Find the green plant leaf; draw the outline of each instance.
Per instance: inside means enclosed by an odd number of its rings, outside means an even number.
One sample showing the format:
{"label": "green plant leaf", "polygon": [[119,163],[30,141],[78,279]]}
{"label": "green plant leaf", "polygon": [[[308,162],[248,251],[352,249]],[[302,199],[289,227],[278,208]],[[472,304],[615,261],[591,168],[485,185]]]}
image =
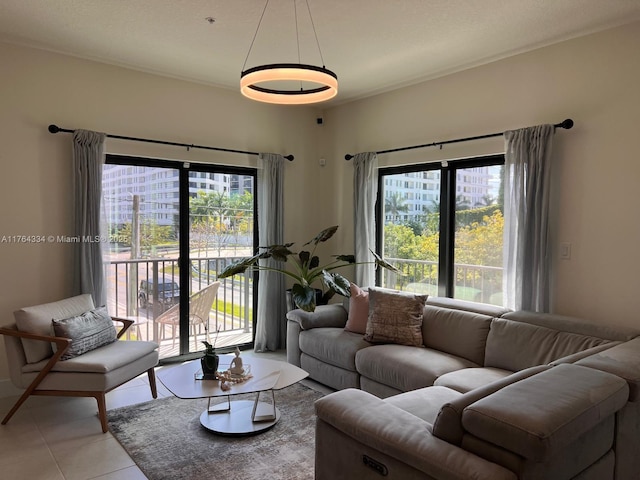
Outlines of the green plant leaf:
{"label": "green plant leaf", "polygon": [[288,247],[293,244],[286,244],[284,245],[274,245],[267,248],[267,252],[276,260],[286,262],[289,255],[292,255],[293,253]]}
{"label": "green plant leaf", "polygon": [[256,264],[261,255],[256,255],[254,256],[245,258],[233,263],[228,266],[219,274],[218,274],[217,278],[221,279],[230,277],[237,274],[243,273],[250,267]]}
{"label": "green plant leaf", "polygon": [[316,298],[316,293],[314,288],[308,286],[304,286],[300,284],[293,284],[291,291],[293,300],[297,307],[305,311],[310,312],[314,312],[316,304],[315,302]]}
{"label": "green plant leaf", "polygon": [[350,264],[356,263],[355,256],[353,255],[335,255],[333,256],[337,259],[335,260],[346,262]]}
{"label": "green plant leaf", "polygon": [[319,265],[320,261],[318,256],[313,256],[310,261],[309,266],[310,269],[317,268]]}
{"label": "green plant leaf", "polygon": [[350,281],[340,274],[323,270],[323,281],[327,287],[340,295],[347,297],[350,297]]}
{"label": "green plant leaf", "polygon": [[391,264],[387,262],[381,257],[376,253],[374,251],[370,250],[371,254],[374,256],[376,265],[384,268],[399,274],[401,274],[400,270]]}
{"label": "green plant leaf", "polygon": [[307,245],[312,243],[316,245],[321,242],[324,242],[331,238],[336,232],[339,226],[333,226],[323,230],[318,234],[313,239],[303,245]]}
{"label": "green plant leaf", "polygon": [[306,251],[302,251],[298,254],[299,264],[301,267],[308,263],[310,258],[310,252]]}

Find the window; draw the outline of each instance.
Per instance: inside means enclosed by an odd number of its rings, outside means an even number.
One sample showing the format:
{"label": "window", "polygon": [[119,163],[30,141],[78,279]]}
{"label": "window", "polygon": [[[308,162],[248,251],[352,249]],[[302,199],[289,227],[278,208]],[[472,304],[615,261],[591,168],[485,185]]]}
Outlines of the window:
{"label": "window", "polygon": [[[502,188],[504,155],[448,162],[447,167],[436,164],[424,164],[380,169],[377,213],[378,241],[377,250],[391,263],[398,267],[404,275],[397,275],[385,270],[380,271],[379,283],[384,287],[437,296],[446,296],[465,300],[502,305],[502,263],[503,205]],[[406,178],[415,178],[411,190],[401,192],[394,185],[407,185]],[[435,193],[428,195],[418,194],[425,190]]]}

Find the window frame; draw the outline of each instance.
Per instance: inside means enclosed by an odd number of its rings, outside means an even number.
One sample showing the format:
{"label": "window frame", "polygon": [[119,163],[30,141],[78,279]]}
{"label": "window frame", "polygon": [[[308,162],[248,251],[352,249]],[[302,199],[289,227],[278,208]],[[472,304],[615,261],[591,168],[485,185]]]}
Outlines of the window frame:
{"label": "window frame", "polygon": [[[438,259],[438,296],[453,298],[455,285],[455,222],[457,183],[457,171],[462,169],[500,165],[505,165],[505,154],[494,154],[485,156],[436,162],[429,162],[397,166],[380,167],[377,173],[378,190],[376,199],[375,216],[376,254],[383,256],[384,211],[385,177],[398,174],[440,171],[440,176],[439,248]],[[379,268],[376,272],[376,285],[382,285],[381,272]]]}

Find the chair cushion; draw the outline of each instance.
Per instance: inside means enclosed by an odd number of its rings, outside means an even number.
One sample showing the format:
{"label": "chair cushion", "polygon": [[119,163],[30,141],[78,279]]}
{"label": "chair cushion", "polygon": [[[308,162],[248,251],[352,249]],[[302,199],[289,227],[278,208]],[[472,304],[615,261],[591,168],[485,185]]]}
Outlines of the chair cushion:
{"label": "chair cushion", "polygon": [[[58,372],[89,373],[107,373],[132,363],[157,349],[159,345],[155,342],[141,341],[129,341],[119,340],[65,361],[60,361],[55,364],[51,371]],[[27,373],[36,372],[42,369],[48,361],[44,360],[35,364],[27,364],[23,367],[22,372]]]}
{"label": "chair cushion", "polygon": [[[22,308],[14,313],[17,328],[21,331],[39,335],[53,336],[52,320],[55,318],[66,318],[80,314],[94,308],[94,305],[90,294],[83,294],[77,296],[58,301],[40,305]],[[51,343],[43,341],[26,339],[21,339],[25,354],[26,359],[28,363],[35,363],[50,357],[53,353]]]}
{"label": "chair cushion", "polygon": [[117,340],[117,333],[112,319],[108,314],[105,305],[96,309],[85,312],[79,315],[64,319],[52,319],[53,327],[56,336],[70,338],[72,341],[68,348],[60,358],[62,360],[67,360],[113,342]]}
{"label": "chair cushion", "polygon": [[434,385],[448,387],[461,393],[465,393],[488,384],[492,382],[508,376],[515,373],[511,371],[489,367],[481,367],[479,368],[468,368],[447,373],[439,377],[435,380]]}
{"label": "chair cushion", "polygon": [[462,394],[454,390],[445,387],[433,386],[402,393],[385,399],[385,402],[389,403],[410,413],[433,425],[442,405],[454,400],[461,396]]}
{"label": "chair cushion", "polygon": [[351,371],[356,371],[355,360],[356,354],[359,350],[372,346],[363,339],[362,335],[347,331],[342,328],[329,328],[316,328],[301,331],[299,337],[299,344],[302,352],[323,362]]}

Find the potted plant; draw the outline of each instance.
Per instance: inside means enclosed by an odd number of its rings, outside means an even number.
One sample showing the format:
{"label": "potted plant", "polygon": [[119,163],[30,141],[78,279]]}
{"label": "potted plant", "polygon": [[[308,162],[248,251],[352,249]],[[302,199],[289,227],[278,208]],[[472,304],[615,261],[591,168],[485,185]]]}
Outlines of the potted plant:
{"label": "potted plant", "polygon": [[218,369],[219,363],[219,357],[215,350],[215,345],[219,332],[218,328],[213,345],[207,341],[201,341],[205,346],[205,352],[203,357],[201,357],[201,365],[203,374],[205,378],[215,376]]}
{"label": "potted plant", "polygon": [[[243,273],[250,267],[258,270],[275,271],[283,274],[295,280],[291,289],[292,299],[297,307],[308,312],[313,312],[317,303],[328,303],[329,299],[336,293],[346,297],[350,296],[350,281],[333,271],[344,266],[372,263],[395,272],[400,273],[397,269],[371,250],[375,260],[371,262],[355,262],[355,255],[333,255],[333,260],[320,267],[320,258],[314,254],[319,243],[326,242],[336,233],[338,226],[334,226],[323,230],[303,246],[312,245],[311,251],[304,249],[299,252],[295,252],[289,249],[295,244],[273,245],[260,248],[257,254],[240,260],[228,266],[218,275],[219,279],[230,277],[236,274]],[[283,263],[282,267],[265,266],[258,261],[271,258]],[[316,289],[312,286],[319,282],[326,288],[318,302],[316,295]]]}

